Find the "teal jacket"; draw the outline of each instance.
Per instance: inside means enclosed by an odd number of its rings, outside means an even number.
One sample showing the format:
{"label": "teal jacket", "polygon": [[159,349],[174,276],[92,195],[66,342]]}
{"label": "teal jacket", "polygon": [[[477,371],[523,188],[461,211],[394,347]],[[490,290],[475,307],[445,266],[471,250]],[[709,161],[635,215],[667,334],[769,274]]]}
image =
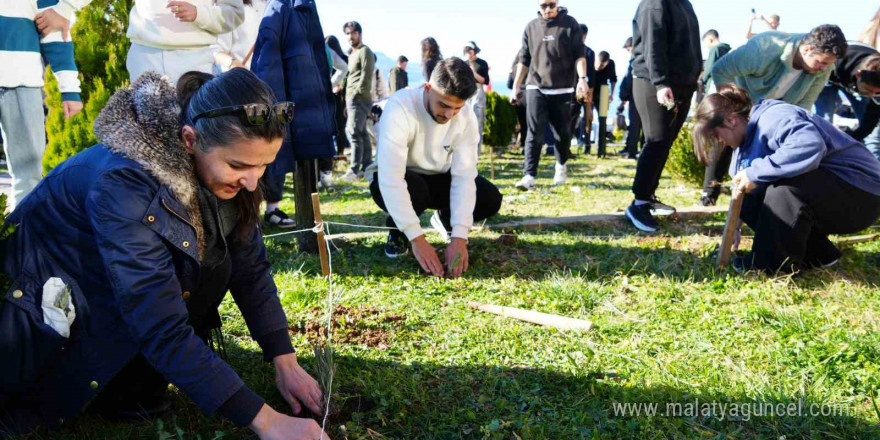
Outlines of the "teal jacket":
{"label": "teal jacket", "polygon": [[[729,53],[715,63],[712,69],[712,76],[717,88],[724,84],[733,83],[748,91],[754,103],[764,98],[773,91],[784,75],[793,69],[792,65],[800,42],[807,34],[790,34],[779,32],[764,32],[750,39],[748,43]],[[800,76],[782,96],[774,98],[810,110],[834,69],[833,64],[825,71],[810,75],[802,71]]]}

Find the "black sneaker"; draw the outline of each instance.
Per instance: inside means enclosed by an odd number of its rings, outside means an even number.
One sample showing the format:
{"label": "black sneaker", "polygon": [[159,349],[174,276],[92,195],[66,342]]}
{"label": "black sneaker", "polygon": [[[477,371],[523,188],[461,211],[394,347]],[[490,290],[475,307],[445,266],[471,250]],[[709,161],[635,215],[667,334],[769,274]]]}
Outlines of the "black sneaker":
{"label": "black sneaker", "polygon": [[807,255],[805,256],[804,265],[808,268],[828,268],[837,264],[842,256],[842,252],[835,246],[831,242],[826,240],[821,249],[808,249]]}
{"label": "black sneaker", "polygon": [[649,202],[651,214],[655,216],[662,216],[671,215],[676,212],[676,208],[666,204],[662,203],[656,196],[652,196]]}
{"label": "black sneaker", "polygon": [[659,224],[652,214],[651,211],[651,204],[647,203],[637,206],[634,201],[625,211],[625,215],[637,229],[646,232],[656,232],[659,228]]}
{"label": "black sneaker", "polygon": [[278,208],[272,211],[265,214],[264,219],[268,225],[280,228],[293,228],[295,225],[295,221],[289,218],[289,216]]}
{"label": "black sneaker", "polygon": [[753,254],[750,252],[741,256],[734,256],[731,262],[731,266],[735,271],[739,273],[743,273],[754,270],[754,261]]}
{"label": "black sneaker", "polygon": [[409,243],[405,235],[398,230],[390,230],[388,236],[384,251],[385,249],[385,255],[390,258],[397,258],[408,254],[409,250]]}
{"label": "black sneaker", "polygon": [[700,200],[700,204],[705,207],[711,206],[715,206],[717,202],[717,198],[714,198],[710,195],[705,195],[705,194],[701,196]]}
{"label": "black sneaker", "polygon": [[701,195],[700,202],[702,206],[712,206],[716,205],[716,204],[721,192],[721,185],[714,186],[709,190],[704,190]]}

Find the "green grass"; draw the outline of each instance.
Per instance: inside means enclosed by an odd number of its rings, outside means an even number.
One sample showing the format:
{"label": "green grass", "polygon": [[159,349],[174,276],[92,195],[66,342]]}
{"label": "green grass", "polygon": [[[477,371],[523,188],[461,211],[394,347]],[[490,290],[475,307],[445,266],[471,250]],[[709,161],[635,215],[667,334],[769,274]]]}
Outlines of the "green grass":
{"label": "green grass", "polygon": [[[716,269],[711,254],[725,221],[722,215],[687,222],[662,220],[663,234],[644,236],[623,223],[519,231],[515,244],[496,244],[499,232],[476,230],[471,240],[471,270],[461,279],[450,281],[421,276],[413,258],[389,261],[381,254],[385,235],[377,234],[334,243],[333,263],[336,304],[374,312],[353,318],[335,336],[340,340],[368,330],[384,335],[381,346],[339,342],[335,344],[334,404],[342,409],[327,428],[332,438],[369,439],[879,439],[878,413],[868,395],[880,388],[880,241],[847,248],[840,266],[795,277],[744,276]],[[506,199],[501,212],[491,223],[520,218],[604,213],[622,210],[629,203],[634,161],[578,157],[570,168],[571,186],[548,187],[552,174],[551,158],[543,160],[538,191],[520,195],[512,186],[520,176],[520,157],[508,156],[496,161],[496,179]],[[142,438],[253,438],[252,434],[217,417],[203,416],[185,396],[175,393],[175,413],[158,423],[113,424],[87,415],[70,422],[62,432],[32,434],[33,439]],[[267,242],[282,300],[293,327],[323,318],[328,292],[315,256],[296,254],[292,239],[278,238]],[[757,417],[734,419],[707,416],[673,417],[621,416],[614,413],[614,403],[684,403],[694,401],[841,404],[849,413],[839,417]],[[279,410],[284,404],[274,387],[274,373],[248,335],[239,311],[229,298],[222,306],[231,364],[253,388]],[[384,220],[362,185],[338,185],[334,192],[322,193],[322,211],[326,220],[382,225]],[[596,325],[589,333],[569,334],[468,309],[468,300],[517,307],[591,320]],[[664,177],[658,196],[679,207],[696,204],[700,192]],[[298,332],[292,336],[304,368],[314,373],[315,361],[308,337]],[[404,320],[385,320],[389,314],[404,315]],[[485,157],[480,168],[488,176]]]}

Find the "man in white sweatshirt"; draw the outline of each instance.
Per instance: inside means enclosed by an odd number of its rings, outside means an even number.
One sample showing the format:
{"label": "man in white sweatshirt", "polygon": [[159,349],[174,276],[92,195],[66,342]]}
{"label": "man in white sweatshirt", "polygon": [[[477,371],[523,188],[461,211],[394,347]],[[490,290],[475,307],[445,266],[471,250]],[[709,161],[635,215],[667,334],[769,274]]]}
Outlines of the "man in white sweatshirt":
{"label": "man in white sweatshirt", "polygon": [[[174,84],[185,72],[193,70],[211,73],[214,61],[213,52],[210,46],[216,43],[218,35],[233,31],[245,20],[244,0],[136,0],[129,14],[127,35],[132,44],[127,55],[126,66],[132,83],[144,72],[152,70],[168,76]],[[66,41],[71,19],[76,12],[89,4],[92,0],[60,0],[50,9],[36,16],[35,23],[43,36],[54,30],[62,30],[62,36]]]}
{"label": "man in white sweatshirt", "polygon": [[[473,223],[490,217],[500,210],[502,195],[495,186],[477,173],[477,148],[480,138],[476,116],[466,102],[475,92],[477,86],[471,68],[462,59],[450,58],[438,62],[428,83],[422,86],[398,91],[387,102],[378,126],[377,160],[366,169],[365,176],[371,180],[370,191],[378,206],[389,214],[386,224],[395,229],[390,231],[385,248],[386,256],[393,258],[406,254],[411,243],[415,258],[426,272],[439,277],[457,278],[467,270],[469,262],[467,244],[468,235]],[[440,260],[435,249],[426,240],[418,218],[427,208],[436,210],[431,220],[432,225],[448,242],[445,252],[445,266]]]}

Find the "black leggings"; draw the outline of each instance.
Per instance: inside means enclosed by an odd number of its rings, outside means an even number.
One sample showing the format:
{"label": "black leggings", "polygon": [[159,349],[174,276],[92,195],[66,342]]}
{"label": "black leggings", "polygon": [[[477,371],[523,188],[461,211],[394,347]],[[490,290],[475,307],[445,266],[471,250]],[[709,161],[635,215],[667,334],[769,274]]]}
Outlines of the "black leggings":
{"label": "black leggings", "polygon": [[[419,174],[411,171],[406,171],[405,178],[413,207],[417,215],[421,215],[427,209],[439,210],[441,219],[448,230],[452,229],[450,223],[450,201],[451,173],[432,175]],[[502,195],[496,186],[480,175],[475,179],[476,187],[476,201],[473,216],[474,222],[481,221],[495,215],[500,209],[502,201]],[[383,211],[388,212],[379,187],[379,174],[375,173],[370,186],[371,195],[376,203]],[[389,215],[385,222],[388,227],[397,227],[392,218]]]}
{"label": "black leggings", "polygon": [[556,156],[557,163],[565,164],[571,156],[570,150],[571,138],[571,117],[573,94],[546,95],[538,90],[526,90],[525,97],[527,104],[527,119],[528,131],[525,149],[524,174],[536,177],[548,121],[552,130],[556,143],[554,151]]}
{"label": "black leggings", "polygon": [[691,86],[671,86],[674,96],[677,109],[669,110],[659,104],[656,97],[657,89],[653,84],[643,78],[633,78],[633,98],[640,116],[646,141],[638,160],[637,169],[632,188],[636,199],[647,201],[655,194],[672,145],[685,121],[691,104],[691,99],[696,87],[696,82]]}
{"label": "black leggings", "polygon": [[782,179],[769,185],[764,193],[749,194],[744,200],[741,217],[755,232],[753,248],[753,264],[755,268],[773,272],[780,270],[787,272],[799,269],[804,265],[838,252],[828,238],[828,234],[840,234],[855,233],[872,225],[880,216],[880,196],[871,194],[848,184],[826,169],[821,167],[815,170],[790,178]]}
{"label": "black leggings", "polygon": [[733,149],[725,147],[718,155],[718,156],[706,166],[704,178],[704,194],[711,195],[716,199],[720,193],[720,187],[729,169],[732,158]]}

